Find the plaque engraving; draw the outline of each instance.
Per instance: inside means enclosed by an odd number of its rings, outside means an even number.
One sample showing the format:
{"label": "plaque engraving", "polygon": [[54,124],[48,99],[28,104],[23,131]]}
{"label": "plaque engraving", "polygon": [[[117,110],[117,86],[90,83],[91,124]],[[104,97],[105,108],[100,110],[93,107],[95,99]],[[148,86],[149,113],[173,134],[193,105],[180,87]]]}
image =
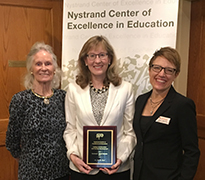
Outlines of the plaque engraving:
{"label": "plaque engraving", "polygon": [[93,168],[102,168],[106,167],[109,168],[116,163],[116,145],[117,147],[116,140],[116,133],[117,127],[115,126],[84,126],[84,139],[83,141],[84,145],[83,154],[83,158],[84,162]]}

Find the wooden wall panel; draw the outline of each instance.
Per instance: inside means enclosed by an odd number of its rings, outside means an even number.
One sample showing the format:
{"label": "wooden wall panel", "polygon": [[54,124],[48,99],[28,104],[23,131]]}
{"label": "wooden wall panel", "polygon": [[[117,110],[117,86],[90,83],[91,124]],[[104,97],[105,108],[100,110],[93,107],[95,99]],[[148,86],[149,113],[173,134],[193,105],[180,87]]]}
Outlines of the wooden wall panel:
{"label": "wooden wall panel", "polygon": [[204,154],[205,150],[205,139],[199,138],[199,147],[201,151],[201,155],[200,158],[197,172],[194,180],[203,180],[205,179],[204,172],[204,167],[205,169],[204,165],[205,153]]}
{"label": "wooden wall panel", "polygon": [[8,124],[8,119],[1,119],[0,122],[1,126],[0,127],[0,147],[3,146],[5,146],[5,142],[6,132]]}
{"label": "wooden wall panel", "polygon": [[64,0],[0,0],[0,22],[1,26],[0,31],[0,90],[0,153],[0,180],[17,180],[17,174],[18,164],[14,158],[10,155],[5,146],[5,139],[9,116],[9,105],[13,95],[18,92],[24,90],[23,81],[24,74],[26,73],[25,63],[26,57],[32,45],[37,41],[43,41],[49,44],[54,48],[54,52],[57,56],[59,65],[61,65],[62,35],[62,23],[63,1]]}
{"label": "wooden wall panel", "polygon": [[1,69],[0,75],[2,92],[0,99],[0,102],[2,102],[2,113],[0,113],[0,119],[8,117],[8,106],[12,96],[14,94],[18,91],[25,89],[22,85],[23,80],[23,76],[26,72],[25,67],[13,67],[9,66],[9,61],[25,61],[27,53],[29,52],[30,48],[34,42],[39,41],[44,41],[51,44],[52,40],[51,35],[52,30],[51,21],[51,13],[49,9],[13,6],[4,5],[0,7],[1,16],[0,14],[0,24],[3,26],[0,29],[0,33],[2,36],[3,41],[0,41],[0,53],[2,57],[0,65]]}
{"label": "wooden wall panel", "polygon": [[0,168],[1,170],[0,175],[0,179],[3,180],[17,180],[17,172],[18,174],[17,170],[18,164],[17,162],[10,154],[6,149],[5,146],[1,146],[0,144],[0,156],[1,162],[4,162],[4,164],[2,163],[0,163]]}
{"label": "wooden wall panel", "polygon": [[193,1],[191,7],[191,18],[190,41],[189,59],[188,74],[188,81],[187,96],[194,100],[196,105],[197,119],[198,132],[199,142],[199,146],[201,153],[200,159],[197,172],[195,177],[194,180],[204,180],[205,178],[205,1],[203,0],[196,0],[198,1]]}

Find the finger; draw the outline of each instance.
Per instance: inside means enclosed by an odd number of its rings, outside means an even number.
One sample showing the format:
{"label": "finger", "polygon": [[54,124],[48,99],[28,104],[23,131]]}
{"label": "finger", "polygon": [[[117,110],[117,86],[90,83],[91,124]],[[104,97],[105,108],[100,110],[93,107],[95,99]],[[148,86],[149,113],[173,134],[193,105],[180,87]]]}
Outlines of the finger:
{"label": "finger", "polygon": [[102,171],[106,173],[108,172],[104,169],[106,168],[100,168],[101,169],[98,169]]}
{"label": "finger", "polygon": [[89,174],[92,169],[91,167],[85,164],[85,166],[81,165],[81,167],[80,165],[78,169],[82,172],[87,173],[85,174]]}
{"label": "finger", "polygon": [[87,170],[83,168],[81,172],[83,172],[87,174],[89,174],[91,170]]}
{"label": "finger", "polygon": [[112,169],[117,169],[118,168],[120,164],[116,164],[118,163],[114,164],[111,168]]}
{"label": "finger", "polygon": [[109,174],[109,169],[105,168],[101,170],[104,171],[104,172]]}
{"label": "finger", "polygon": [[106,172],[110,175],[116,172],[117,172],[118,169],[111,170],[106,168],[105,167]]}
{"label": "finger", "polygon": [[117,162],[110,168],[113,169],[119,168],[119,167],[121,164],[121,160],[117,159]]}
{"label": "finger", "polygon": [[90,170],[91,172],[92,168],[86,164],[84,164],[84,168],[87,170]]}

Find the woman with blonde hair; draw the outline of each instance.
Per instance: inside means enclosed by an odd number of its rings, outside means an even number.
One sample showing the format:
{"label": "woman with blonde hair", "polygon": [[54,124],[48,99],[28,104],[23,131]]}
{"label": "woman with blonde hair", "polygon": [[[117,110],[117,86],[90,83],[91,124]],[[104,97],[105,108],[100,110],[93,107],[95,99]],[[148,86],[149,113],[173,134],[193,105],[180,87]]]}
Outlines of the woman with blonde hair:
{"label": "woman with blonde hair", "polygon": [[[76,82],[69,84],[65,101],[66,120],[67,126],[64,134],[67,150],[67,155],[70,160],[71,176],[71,180],[76,180],[80,179],[82,180],[91,179],[95,180],[104,179],[120,179],[124,180],[130,178],[130,165],[129,156],[133,149],[136,143],[136,138],[133,130],[132,123],[134,108],[134,98],[131,84],[122,80],[117,71],[117,59],[114,50],[108,41],[104,36],[94,36],[88,39],[81,49],[78,60],[79,73],[76,77]],[[93,169],[83,161],[83,135],[83,126],[117,126],[117,161],[109,168],[103,168]]]}

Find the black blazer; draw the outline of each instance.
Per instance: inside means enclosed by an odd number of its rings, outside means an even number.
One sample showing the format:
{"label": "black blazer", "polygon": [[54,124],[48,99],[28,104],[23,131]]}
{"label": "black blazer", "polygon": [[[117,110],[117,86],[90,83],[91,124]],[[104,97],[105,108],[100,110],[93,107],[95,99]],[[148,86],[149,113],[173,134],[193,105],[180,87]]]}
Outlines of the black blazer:
{"label": "black blazer", "polygon": [[[196,117],[195,105],[193,101],[188,98],[183,96],[175,91],[172,85],[164,101],[152,117],[147,127],[143,138],[140,127],[140,123],[141,115],[143,111],[145,105],[152,92],[151,91],[142,95],[137,98],[135,106],[134,125],[134,129],[137,136],[138,142],[135,149],[134,162],[134,175],[133,180],[192,180],[196,172],[200,153],[198,146],[197,128]],[[168,118],[169,123],[159,122],[155,122],[160,116]],[[168,122],[167,120],[164,122]]]}

